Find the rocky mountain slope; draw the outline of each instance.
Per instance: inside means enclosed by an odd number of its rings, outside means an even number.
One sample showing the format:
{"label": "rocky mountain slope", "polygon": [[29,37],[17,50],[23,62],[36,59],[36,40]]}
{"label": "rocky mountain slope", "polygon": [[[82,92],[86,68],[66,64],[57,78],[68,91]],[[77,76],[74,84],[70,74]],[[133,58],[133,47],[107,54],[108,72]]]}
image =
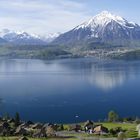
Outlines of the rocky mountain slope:
{"label": "rocky mountain slope", "polygon": [[138,46],[140,42],[140,27],[138,24],[131,22],[130,22],[123,18],[119,16],[114,15],[106,11],[104,11],[99,14],[95,16],[88,21],[83,23],[84,24],[79,25],[73,29],[61,35],[52,42],[55,44],[60,44],[73,46],[78,45],[86,45],[91,43],[94,44],[102,43],[105,44],[121,46]]}

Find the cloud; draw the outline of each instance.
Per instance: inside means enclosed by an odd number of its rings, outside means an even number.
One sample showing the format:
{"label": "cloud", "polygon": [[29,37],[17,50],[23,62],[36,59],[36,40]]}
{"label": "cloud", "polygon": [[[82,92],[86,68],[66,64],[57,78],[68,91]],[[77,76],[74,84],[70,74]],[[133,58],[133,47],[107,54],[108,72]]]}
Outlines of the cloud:
{"label": "cloud", "polygon": [[127,7],[125,1],[119,0],[115,1],[109,0],[99,1],[101,0],[0,0],[0,29],[4,28],[8,28],[16,30],[24,30],[30,32],[28,33],[46,34],[56,32],[63,32],[67,31],[71,29],[92,17],[94,15],[104,10],[108,10],[113,13],[117,14],[124,17],[129,20],[135,21],[135,22],[139,23],[140,20],[139,15],[139,6],[140,2],[139,0],[135,0],[135,6],[133,1],[131,0],[127,0],[129,1]]}
{"label": "cloud", "polygon": [[23,30],[27,31],[31,33],[46,34],[52,32],[64,32],[68,30],[69,30],[82,22],[90,18],[88,11],[86,3],[79,1],[81,2],[70,0],[58,0],[60,1],[52,0],[13,0],[15,1],[7,0],[1,0],[0,5],[1,12],[0,15],[0,28],[8,28],[16,30]]}

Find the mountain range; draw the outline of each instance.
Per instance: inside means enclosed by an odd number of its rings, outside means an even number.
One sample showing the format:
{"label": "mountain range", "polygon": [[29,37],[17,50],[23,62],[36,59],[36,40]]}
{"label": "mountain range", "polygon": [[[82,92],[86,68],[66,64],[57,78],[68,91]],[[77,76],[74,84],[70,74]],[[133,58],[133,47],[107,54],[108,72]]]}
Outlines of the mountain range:
{"label": "mountain range", "polygon": [[46,36],[42,36],[34,34],[30,34],[24,31],[15,31],[7,29],[4,29],[0,31],[0,43],[12,43],[18,45],[44,45],[49,43],[55,39],[60,33],[49,34]]}
{"label": "mountain range", "polygon": [[49,34],[47,36],[43,36],[34,34],[30,34],[24,31],[15,31],[7,29],[4,29],[0,31],[0,44],[8,43],[12,44],[21,45],[49,45],[47,44],[62,46],[60,45],[67,46],[75,46],[73,47],[82,46],[86,46],[95,47],[100,44],[100,46],[121,46],[126,47],[130,46],[135,47],[140,47],[140,26],[134,22],[130,22],[124,18],[113,14],[107,11],[103,11],[89,20],[66,32],[62,34],[59,33]]}
{"label": "mountain range", "polygon": [[47,59],[68,58],[87,57],[92,56],[100,58],[131,59],[140,59],[140,26],[137,24],[129,21],[119,16],[112,14],[108,11],[104,11],[99,14],[93,17],[89,20],[64,33],[57,33],[45,35],[46,36],[33,34],[23,31],[14,31],[10,29],[4,29],[0,31],[0,57],[13,58],[30,58]]}
{"label": "mountain range", "polygon": [[99,44],[106,44],[106,46],[140,46],[140,27],[138,24],[131,22],[127,21],[126,19],[116,15],[112,14],[111,13],[107,11],[104,11],[99,14],[95,16],[88,21],[85,22],[71,30],[63,34],[62,34],[53,41],[52,43],[61,45],[74,46],[79,45],[83,45],[92,44],[93,46]]}

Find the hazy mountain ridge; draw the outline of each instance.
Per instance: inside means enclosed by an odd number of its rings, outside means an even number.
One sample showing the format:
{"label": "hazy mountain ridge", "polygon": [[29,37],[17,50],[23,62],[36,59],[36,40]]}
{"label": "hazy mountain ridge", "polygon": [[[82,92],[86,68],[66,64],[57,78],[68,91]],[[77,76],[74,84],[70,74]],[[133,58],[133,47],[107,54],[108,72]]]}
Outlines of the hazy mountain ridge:
{"label": "hazy mountain ridge", "polygon": [[[18,45],[45,45],[49,43],[55,39],[55,38],[59,36],[59,34],[58,33],[50,34],[46,36],[42,36],[35,34],[30,34],[24,31],[15,31],[7,29],[4,29],[0,31],[0,38],[7,43],[12,43]],[[0,41],[0,43],[1,42],[3,41]]]}

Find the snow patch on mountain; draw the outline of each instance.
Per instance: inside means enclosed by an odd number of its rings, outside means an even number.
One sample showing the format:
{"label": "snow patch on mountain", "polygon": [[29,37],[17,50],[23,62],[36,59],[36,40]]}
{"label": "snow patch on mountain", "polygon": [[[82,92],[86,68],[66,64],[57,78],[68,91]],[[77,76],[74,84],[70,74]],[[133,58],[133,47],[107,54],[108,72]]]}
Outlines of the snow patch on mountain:
{"label": "snow patch on mountain", "polygon": [[134,26],[138,25],[133,22],[129,22],[125,19],[119,16],[112,14],[111,13],[107,11],[104,11],[99,14],[90,19],[89,21],[82,24],[76,27],[75,30],[79,30],[77,29],[83,28],[83,29],[88,27],[92,29],[96,29],[94,28],[99,27],[101,28],[104,27],[109,23],[113,21],[114,21],[121,25],[122,26],[129,28],[134,28]]}
{"label": "snow patch on mountain", "polygon": [[61,33],[57,32],[59,33],[51,33],[46,36],[43,36],[42,38],[44,41],[51,42],[58,37]]}
{"label": "snow patch on mountain", "polygon": [[[110,24],[113,24],[110,26],[110,30],[114,31],[112,30],[117,27],[117,28],[121,28],[126,31],[127,34],[129,34],[128,30],[130,29],[130,30],[132,29],[139,28],[140,26],[137,24],[133,22],[129,22],[125,19],[120,16],[115,15],[110,13],[111,12],[105,11],[104,11],[99,14],[95,16],[88,21],[83,23],[83,24],[80,25],[75,28],[74,27],[74,31],[82,29],[91,29],[89,30],[93,33],[88,37],[94,38],[93,37],[97,38],[105,31],[106,27]],[[115,28],[115,24],[117,24],[117,25]]]}

